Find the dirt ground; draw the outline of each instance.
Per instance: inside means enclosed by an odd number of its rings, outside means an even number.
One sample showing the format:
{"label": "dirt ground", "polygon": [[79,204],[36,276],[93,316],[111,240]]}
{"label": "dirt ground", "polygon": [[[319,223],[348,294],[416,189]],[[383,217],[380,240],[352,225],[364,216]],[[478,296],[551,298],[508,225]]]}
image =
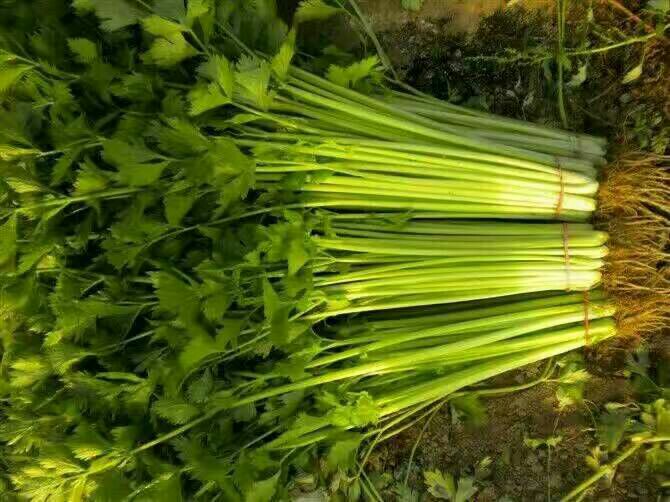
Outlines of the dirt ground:
{"label": "dirt ground", "polygon": [[[382,31],[405,24],[412,21],[431,19],[450,18],[449,30],[453,32],[471,31],[477,27],[481,18],[505,7],[508,1],[504,0],[424,0],[420,10],[416,11],[407,10],[402,8],[401,0],[361,0],[360,5],[371,18],[377,30]],[[523,0],[525,9],[545,9],[553,5],[554,0]]]}
{"label": "dirt ground", "polygon": [[[611,376],[593,378],[586,387],[584,397],[589,406],[558,411],[554,385],[540,385],[531,389],[484,401],[488,418],[483,425],[475,426],[454,419],[448,407],[438,414],[427,429],[416,452],[409,481],[410,486],[420,488],[423,482],[422,471],[436,469],[459,476],[475,476],[479,489],[474,499],[478,502],[513,501],[539,501],[556,500],[592,473],[585,461],[593,444],[591,436],[594,425],[590,409],[596,409],[609,402],[625,402],[631,398],[631,391],[625,379]],[[659,494],[654,478],[640,469],[642,458],[633,458],[619,468],[612,483],[601,482],[598,489],[585,500],[614,501],[656,501]],[[407,472],[408,458],[421,428],[415,427],[380,447],[371,462],[374,471],[391,473],[395,479],[402,480]],[[546,447],[534,449],[525,444],[525,438],[545,438],[560,437],[560,442],[548,452]],[[477,464],[488,457],[492,463],[483,474],[478,472]],[[387,493],[390,501],[395,495]]]}

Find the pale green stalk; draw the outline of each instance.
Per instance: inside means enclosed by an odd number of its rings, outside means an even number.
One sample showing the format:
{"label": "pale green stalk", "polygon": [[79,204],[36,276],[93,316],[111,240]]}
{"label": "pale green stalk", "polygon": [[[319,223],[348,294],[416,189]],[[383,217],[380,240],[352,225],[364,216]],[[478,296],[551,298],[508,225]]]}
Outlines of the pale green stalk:
{"label": "pale green stalk", "polygon": [[[483,331],[513,324],[523,326],[523,322],[546,317],[560,319],[561,315],[578,314],[582,320],[585,316],[583,301],[575,304],[523,311],[453,323],[417,330],[412,329],[408,331],[397,333],[384,337],[379,341],[350,349],[316,359],[308,364],[306,368],[312,368],[327,365],[338,361],[384,349],[408,342],[429,338],[434,338],[433,342],[437,344],[437,338],[469,332]],[[600,302],[590,302],[590,308],[587,313],[590,319],[594,319],[603,315],[611,315],[613,309]],[[594,313],[601,308],[602,312]]]}
{"label": "pale green stalk", "polygon": [[[574,350],[584,345],[584,340],[583,336],[571,341],[536,349],[531,351],[498,358],[462,370],[444,377],[433,379],[427,383],[384,396],[376,399],[384,408],[382,414],[387,415],[409,407],[421,402],[437,399],[468,386],[496,376],[508,371]],[[612,329],[608,336],[613,336],[616,330]]]}

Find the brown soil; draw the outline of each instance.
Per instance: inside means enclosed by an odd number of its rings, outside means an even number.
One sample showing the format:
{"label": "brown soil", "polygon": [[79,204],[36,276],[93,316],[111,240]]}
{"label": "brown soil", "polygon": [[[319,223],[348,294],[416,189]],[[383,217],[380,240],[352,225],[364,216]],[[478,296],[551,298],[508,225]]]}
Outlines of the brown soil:
{"label": "brown soil", "polygon": [[[380,31],[422,19],[435,19],[448,17],[450,21],[449,29],[454,32],[469,31],[477,27],[482,16],[489,15],[495,11],[504,8],[508,1],[504,0],[425,0],[419,12],[407,11],[401,7],[401,0],[360,0],[360,5],[373,21],[376,29]],[[528,9],[545,9],[551,6],[555,0],[524,0],[524,6]]]}
{"label": "brown soil", "polygon": [[[381,34],[382,42],[402,77],[416,87],[435,96],[458,103],[481,107],[493,112],[526,120],[560,125],[559,119],[555,61],[556,43],[555,13],[553,9],[514,9],[498,10],[485,17],[467,34],[454,29],[450,18],[435,19],[421,16]],[[621,49],[600,53],[596,56],[571,58],[572,67],[565,71],[564,81],[572,83],[566,87],[564,101],[570,128],[610,138],[615,151],[650,151],[660,154],[666,153],[670,142],[670,43],[666,38],[628,45]],[[614,31],[616,41],[646,33],[645,28],[608,6],[607,2],[593,2],[597,7],[594,15],[598,24]],[[570,18],[567,23],[567,47],[581,47],[590,15],[583,7],[590,2],[571,0]],[[644,52],[643,72],[634,82],[624,83],[623,76],[640,63]],[[585,80],[577,85],[579,72],[583,66],[586,72]],[[608,45],[607,41],[596,39],[590,43],[597,46]]]}
{"label": "brown soil", "polygon": [[[631,389],[625,379],[612,377],[594,377],[586,386],[584,398],[588,405],[559,411],[554,387],[550,385],[537,386],[528,390],[484,401],[489,419],[483,426],[473,427],[453,419],[452,413],[446,409],[437,414],[426,431],[415,456],[409,481],[410,486],[422,487],[422,471],[437,469],[457,475],[474,475],[473,467],[487,456],[492,462],[488,474],[480,475],[476,484],[480,488],[475,498],[476,502],[492,502],[500,500],[527,501],[556,500],[592,473],[585,460],[594,444],[591,434],[593,420],[590,409],[596,409],[609,402],[625,402],[631,399]],[[586,500],[632,501],[655,501],[659,491],[652,478],[640,471],[640,459],[633,459],[621,466],[610,487],[604,481]],[[370,464],[374,470],[392,473],[401,483],[407,471],[409,454],[421,429],[417,426],[379,447]],[[533,449],[523,443],[525,438],[546,438],[560,435],[561,441],[551,451],[550,460],[546,447]],[[385,500],[395,500],[393,493],[387,491]]]}

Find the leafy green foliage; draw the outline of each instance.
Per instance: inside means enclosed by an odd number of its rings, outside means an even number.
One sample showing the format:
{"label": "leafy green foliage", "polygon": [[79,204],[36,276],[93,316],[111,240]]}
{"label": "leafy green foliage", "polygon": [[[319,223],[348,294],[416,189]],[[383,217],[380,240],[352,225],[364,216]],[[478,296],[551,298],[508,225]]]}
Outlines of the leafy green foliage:
{"label": "leafy green foliage", "polygon": [[[13,86],[15,86],[26,73],[33,69],[31,66],[18,64],[19,65],[4,65],[0,66],[1,73],[0,74],[0,96],[1,96],[11,90]],[[11,151],[6,151],[2,153],[2,160],[9,160],[9,155],[11,155]],[[16,150],[16,152],[20,152],[22,150]],[[14,153],[15,156],[18,153]]]}
{"label": "leafy green foliage", "polygon": [[229,98],[224,95],[220,87],[217,83],[212,83],[208,84],[203,84],[196,87],[189,93],[190,113],[192,116],[196,116],[208,111],[218,108],[231,102]]}
{"label": "leafy green foliage", "polygon": [[167,194],[164,198],[164,204],[165,216],[168,223],[175,226],[178,226],[191,209],[196,201],[197,199],[197,195],[190,192],[186,192],[182,193],[175,193]]}
{"label": "leafy green foliage", "polygon": [[[285,494],[284,445],[296,444],[302,453],[297,465],[304,470],[317,455],[330,459],[327,476],[346,464],[353,468],[363,436],[345,429],[367,427],[379,418],[380,410],[368,393],[295,391],[236,406],[239,398],[310,377],[307,364],[321,350],[308,322],[291,318],[313,308],[311,266],[317,250],[310,237],[310,223],[299,214],[265,209],[277,201],[254,194],[256,164],[226,129],[246,123],[229,104],[248,104],[267,110],[273,103],[275,84],[287,78],[297,38],[277,16],[272,2],[236,2],[227,14],[209,1],[110,2],[103,0],[52,1],[60,16],[40,18],[0,7],[0,30],[19,45],[2,44],[0,64],[0,159],[3,163],[0,201],[0,461],[8,473],[7,490],[30,500],[181,500],[218,494],[227,501],[270,501]],[[254,9],[260,23],[256,45],[277,53],[271,63],[235,55],[235,65],[224,54],[225,23]],[[302,20],[319,18],[338,10],[315,3],[303,7]],[[42,31],[48,18],[53,39],[39,45],[27,36]],[[142,448],[156,438],[164,448]],[[185,432],[169,437],[170,431],[183,426]],[[192,424],[210,414],[201,427]]]}
{"label": "leafy green foliage", "polygon": [[545,438],[532,438],[528,437],[524,438],[524,444],[528,447],[534,449],[540,448],[542,447],[551,448],[556,446],[563,440],[562,436],[550,436]]}
{"label": "leafy green foliage", "polygon": [[85,38],[72,38],[67,41],[70,50],[74,55],[78,62],[85,64],[89,64],[96,60],[99,56],[97,47],[95,43]]}
{"label": "leafy green foliage", "polygon": [[187,59],[197,55],[197,50],[187,42],[183,34],[178,33],[172,33],[162,38],[157,38],[152,44],[148,51],[144,53],[143,58],[144,62],[148,64],[154,64],[163,67],[172,67]]}
{"label": "leafy green foliage", "polygon": [[292,30],[280,48],[278,53],[273,58],[271,63],[272,69],[277,77],[281,80],[285,80],[288,74],[291,62],[292,59],[295,53],[295,45],[296,31]]}
{"label": "leafy green foliage", "polygon": [[226,97],[232,98],[234,90],[234,73],[230,63],[223,55],[214,55],[199,67],[198,71],[200,75],[219,86]]}
{"label": "leafy green foliage", "polygon": [[624,76],[622,80],[622,84],[627,84],[631,83],[640,78],[643,72],[644,68],[644,62],[640,62],[640,63],[629,70]]}
{"label": "leafy green foliage", "polygon": [[303,0],[299,5],[295,13],[294,18],[294,23],[301,23],[307,21],[322,20],[327,19],[342,11],[340,8],[331,6],[323,0]]}
{"label": "leafy green foliage", "polygon": [[[346,335],[347,321],[360,319],[332,315],[337,309],[378,308],[367,299],[366,283],[347,292],[339,276],[378,275],[377,263],[386,271],[387,255],[327,247],[323,242],[336,233],[329,210],[310,211],[301,196],[266,186],[286,166],[300,165],[307,170],[281,182],[299,188],[304,184],[325,185],[340,173],[329,166],[309,172],[330,147],[344,156],[352,149],[335,144],[313,145],[310,119],[295,112],[305,108],[323,116],[326,130],[333,125],[328,111],[311,110],[312,102],[331,98],[298,89],[291,70],[297,36],[278,15],[275,1],[156,0],[147,2],[98,0],[36,0],[28,6],[46,5],[43,17],[0,3],[0,170],[0,463],[19,500],[220,500],[262,502],[288,499],[295,474],[312,471],[320,484],[336,485],[352,500],[360,499],[367,486],[362,479],[347,479],[345,470],[357,468],[359,452],[371,429],[424,399],[437,368],[408,368],[412,358],[397,356],[410,344],[396,343],[387,359],[373,346],[380,333],[370,332],[371,348]],[[377,57],[330,67],[330,81],[356,90],[370,90],[383,80]],[[433,472],[427,479],[433,495],[460,502],[473,498],[474,481]],[[306,0],[299,5],[293,24],[329,18],[343,10],[320,0]],[[480,420],[482,405],[464,397],[453,406]],[[286,136],[306,133],[296,144],[264,139],[273,132]],[[666,418],[650,411],[650,427],[665,429]],[[417,347],[427,363],[434,347]],[[297,108],[288,93],[305,97]]]}
{"label": "leafy green foliage", "polygon": [[141,10],[132,2],[121,0],[117,2],[114,0],[82,0],[74,4],[81,11],[92,11],[100,20],[102,28],[109,31],[114,31],[136,24],[141,18],[143,14]]}
{"label": "leafy green foliage", "polygon": [[199,414],[200,410],[196,407],[180,400],[165,398],[155,402],[152,409],[155,414],[174,425],[182,425],[188,422]]}
{"label": "leafy green foliage", "polygon": [[148,33],[157,37],[163,37],[167,39],[177,34],[181,33],[184,29],[184,27],[178,23],[172,21],[157,15],[151,15],[142,19],[142,28]]}
{"label": "leafy green foliage", "polygon": [[[255,406],[239,407],[189,435],[182,435],[162,451],[132,452],[138,445],[202,416],[207,410],[265,385],[237,376],[241,364],[227,366],[211,359],[234,354],[265,325],[258,271],[245,257],[262,243],[265,225],[257,217],[226,228],[209,223],[250,210],[245,198],[254,185],[255,162],[216,126],[190,118],[216,108],[207,104],[212,95],[223,105],[236,99],[235,68],[218,49],[205,55],[201,41],[221,34],[212,1],[141,3],[99,0],[53,1],[40,17],[31,16],[37,2],[19,10],[0,5],[0,158],[2,165],[0,208],[0,449],[4,488],[30,500],[177,500],[216,488],[229,500],[270,500],[280,488],[278,466],[271,457],[242,486],[233,480],[232,468],[243,447],[263,432],[254,427],[233,436],[232,427],[258,415]],[[285,410],[278,408],[265,427],[276,427]],[[276,271],[288,266],[284,257],[266,265]],[[30,38],[33,33],[49,33],[50,39]]]}
{"label": "leafy green foliage", "polygon": [[377,81],[381,78],[381,70],[379,58],[376,56],[371,56],[360,61],[353,63],[347,67],[343,67],[336,65],[331,65],[328,70],[327,78],[333,82],[344,87],[359,87],[360,82],[367,78]]}
{"label": "leafy green foliage", "polygon": [[412,11],[419,11],[421,8],[423,4],[423,0],[402,0],[401,4],[403,9],[409,10]]}
{"label": "leafy green foliage", "polygon": [[474,479],[470,477],[463,477],[457,480],[449,473],[444,473],[438,470],[432,471],[424,471],[424,481],[427,489],[430,494],[437,499],[442,500],[448,500],[454,502],[465,502],[472,499],[477,490],[474,484]]}
{"label": "leafy green foliage", "polygon": [[[596,480],[603,478],[612,479],[616,469],[623,462],[633,458],[640,460],[644,459],[644,469],[654,475],[660,483],[666,483],[670,475],[670,455],[668,455],[668,445],[670,441],[670,407],[665,397],[668,389],[663,378],[659,379],[652,371],[652,366],[647,349],[643,344],[628,360],[629,377],[636,388],[638,401],[626,403],[607,403],[603,412],[598,415],[595,430],[595,437],[598,443],[585,458],[585,462],[594,472],[590,483],[582,483],[571,492],[572,496],[583,496]],[[667,359],[663,358],[658,361],[659,370],[667,365]]]}
{"label": "leafy green foliage", "polygon": [[597,436],[601,445],[609,452],[616,451],[620,445],[626,432],[630,429],[632,422],[628,414],[623,410],[613,410],[600,416],[597,428]]}
{"label": "leafy green foliage", "polygon": [[669,10],[670,10],[670,3],[666,0],[650,0],[647,5],[650,8],[655,9],[661,12],[665,12]]}
{"label": "leafy green foliage", "polygon": [[250,489],[245,496],[245,502],[270,502],[275,494],[278,480],[279,478],[279,473],[278,473],[267,479],[254,482]]}
{"label": "leafy green foliage", "polygon": [[326,457],[326,463],[327,467],[330,471],[334,471],[338,469],[350,469],[355,467],[356,455],[363,439],[362,435],[353,434],[344,436],[336,441],[330,448]]}
{"label": "leafy green foliage", "polygon": [[15,255],[17,250],[17,216],[12,216],[0,227],[0,266],[5,267],[13,268]]}
{"label": "leafy green foliage", "polygon": [[556,390],[556,395],[559,409],[562,410],[583,404],[583,396],[584,384],[590,376],[584,367],[584,362],[580,355],[574,354],[570,354],[558,361],[559,373],[556,379],[559,384]]}
{"label": "leafy green foliage", "polygon": [[117,168],[119,172],[118,176],[121,183],[131,186],[143,186],[152,184],[156,182],[167,165],[167,162],[160,160],[161,156],[149,150],[142,145],[128,143],[122,140],[114,139],[104,141],[103,148],[103,157],[105,161]]}
{"label": "leafy green foliage", "polygon": [[463,422],[467,425],[475,427],[479,427],[485,424],[488,418],[486,409],[480,398],[473,394],[467,394],[449,401],[452,417],[452,421],[457,422]]}
{"label": "leafy green foliage", "polygon": [[236,83],[239,87],[242,98],[262,110],[268,110],[273,101],[274,91],[269,89],[271,74],[271,66],[267,62],[263,61],[255,63],[238,65],[238,71],[235,75]]}

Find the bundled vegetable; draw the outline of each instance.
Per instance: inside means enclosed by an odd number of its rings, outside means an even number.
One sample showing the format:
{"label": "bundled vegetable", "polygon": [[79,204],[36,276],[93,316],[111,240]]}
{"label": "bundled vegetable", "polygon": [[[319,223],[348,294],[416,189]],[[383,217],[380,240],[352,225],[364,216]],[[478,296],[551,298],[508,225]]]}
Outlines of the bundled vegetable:
{"label": "bundled vegetable", "polygon": [[328,297],[346,301],[346,306],[328,308],[317,316],[328,316],[347,313],[472,300],[551,290],[588,290],[599,283],[603,257],[607,254],[606,233],[594,231],[590,225],[562,225],[554,224],[536,225],[476,222],[452,223],[426,221],[401,224],[376,221],[361,215],[327,219],[328,234],[312,238],[318,251],[315,270],[314,285]]}
{"label": "bundled vegetable", "polygon": [[258,141],[238,140],[236,144],[258,147],[257,187],[269,190],[300,190],[303,194],[300,200],[308,207],[402,211],[422,212],[435,217],[460,218],[559,219],[571,221],[586,221],[595,209],[595,194],[598,186],[594,174],[588,175],[539,164],[523,170],[524,162],[513,158],[497,159],[468,150],[458,151],[438,146],[359,139],[316,137],[303,138],[299,135],[277,134],[283,142],[267,143],[266,139]]}
{"label": "bundled vegetable", "polygon": [[[596,165],[603,162],[603,143],[596,138],[584,138],[535,126],[538,138],[525,133],[497,133],[497,129],[515,128],[525,131],[529,126],[503,120],[448,105],[448,117],[456,122],[461,118],[473,126],[468,128],[427,118],[420,114],[424,109],[393,107],[381,98],[370,97],[298,69],[291,69],[286,82],[280,82],[269,100],[243,92],[235,97],[247,105],[260,107],[259,118],[281,129],[273,133],[248,126],[241,127],[244,137],[236,143],[256,149],[259,188],[299,190],[304,194],[301,199],[308,206],[352,209],[401,210],[424,212],[450,218],[497,218],[587,220],[595,209],[595,195],[598,189]],[[258,67],[261,72],[267,63],[260,61]],[[490,138],[485,131],[493,131]]]}
{"label": "bundled vegetable", "polygon": [[480,111],[453,104],[416,91],[406,92],[391,90],[388,94],[379,96],[390,105],[463,131],[463,133],[500,143],[567,158],[581,158],[590,160],[596,165],[603,165],[607,142],[601,138],[545,127],[517,120],[496,116]]}
{"label": "bundled vegetable", "polygon": [[[614,336],[613,305],[598,292],[587,299],[580,293],[492,301],[418,313],[396,319],[363,319],[334,327],[326,337],[280,361],[231,361],[223,367],[208,363],[182,381],[184,392],[163,395],[151,404],[152,422],[146,421],[144,409],[158,378],[176,383],[183,375],[177,366],[161,366],[168,374],[147,377],[119,371],[121,361],[111,354],[95,354],[101,364],[115,363],[115,371],[69,371],[61,366],[59,379],[48,384],[55,398],[41,401],[42,416],[26,430],[26,410],[13,407],[1,429],[3,439],[13,438],[13,450],[32,449],[31,442],[39,439],[39,456],[11,455],[7,457],[10,478],[26,497],[46,500],[53,494],[67,494],[79,490],[96,500],[114,493],[124,496],[156,497],[195,481],[199,497],[223,493],[231,500],[242,500],[241,491],[260,492],[262,488],[282,498],[286,496],[283,465],[288,458],[295,469],[311,469],[313,455],[321,450],[326,460],[326,473],[353,464],[353,455],[366,438],[386,437],[403,428],[412,416],[453,396],[459,390],[510,370]],[[36,384],[29,376],[28,362],[45,364],[43,378],[48,378],[49,366],[58,361],[56,351],[45,359],[28,346],[18,351],[13,371],[15,390]],[[80,400],[86,411],[69,422],[60,418],[67,410],[69,397]],[[138,463],[159,462],[160,445],[171,444],[179,459],[160,454],[160,464],[148,470]],[[543,379],[554,376],[551,366]],[[146,342],[127,340],[136,347]]]}
{"label": "bundled vegetable", "polygon": [[[611,318],[621,305],[587,289],[600,283],[608,236],[585,223],[593,213],[604,144],[599,140],[501,119],[381,86],[374,60],[357,65],[364,75],[354,79],[351,66],[331,66],[326,80],[293,65],[295,34],[276,14],[274,2],[157,0],[148,2],[88,0],[10,1],[0,4],[0,493],[35,500],[188,500],[264,501],[288,499],[298,471],[328,476],[341,465],[353,465],[360,444],[371,436],[385,437],[406,426],[412,416],[491,377],[614,336],[621,324]],[[294,22],[323,19],[343,9],[309,0],[300,5]],[[558,219],[578,223],[554,224],[489,221],[481,219]]]}

